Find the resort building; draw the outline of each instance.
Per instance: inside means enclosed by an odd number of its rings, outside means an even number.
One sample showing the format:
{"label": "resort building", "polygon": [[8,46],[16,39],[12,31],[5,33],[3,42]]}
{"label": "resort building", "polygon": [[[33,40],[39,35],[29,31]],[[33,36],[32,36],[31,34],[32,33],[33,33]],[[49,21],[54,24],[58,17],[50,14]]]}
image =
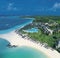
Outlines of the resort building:
{"label": "resort building", "polygon": [[60,41],[59,39],[58,44],[56,47],[56,48],[60,48]]}

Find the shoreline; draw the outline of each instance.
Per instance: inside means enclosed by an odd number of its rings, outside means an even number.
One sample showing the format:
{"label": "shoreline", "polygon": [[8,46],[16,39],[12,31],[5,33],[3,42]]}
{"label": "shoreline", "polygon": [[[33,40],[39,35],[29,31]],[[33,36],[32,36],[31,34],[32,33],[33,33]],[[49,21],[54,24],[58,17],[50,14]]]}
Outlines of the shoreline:
{"label": "shoreline", "polygon": [[35,41],[32,41],[27,38],[28,39],[22,38],[22,36],[18,34],[14,31],[11,31],[11,32],[4,34],[0,34],[0,38],[3,38],[7,40],[12,44],[10,45],[15,45],[19,47],[24,46],[32,47],[33,48],[38,50],[42,52],[49,58],[59,58],[60,57],[60,53],[59,53],[55,50],[52,51],[50,48],[48,49],[43,46],[42,47],[40,43],[36,43]]}

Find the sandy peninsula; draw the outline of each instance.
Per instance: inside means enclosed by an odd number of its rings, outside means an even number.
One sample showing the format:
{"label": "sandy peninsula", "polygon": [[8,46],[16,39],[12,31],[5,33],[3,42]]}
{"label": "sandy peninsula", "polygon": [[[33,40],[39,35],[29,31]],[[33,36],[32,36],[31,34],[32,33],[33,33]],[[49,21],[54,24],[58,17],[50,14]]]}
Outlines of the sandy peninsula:
{"label": "sandy peninsula", "polygon": [[55,50],[52,51],[51,49],[48,49],[42,46],[40,45],[42,44],[37,43],[27,39],[23,38],[22,37],[22,36],[18,34],[14,31],[4,34],[0,34],[0,38],[3,38],[7,40],[12,44],[10,45],[17,45],[18,47],[22,46],[26,46],[31,47],[43,52],[44,53],[49,57],[47,58],[60,58],[60,53],[59,53]]}

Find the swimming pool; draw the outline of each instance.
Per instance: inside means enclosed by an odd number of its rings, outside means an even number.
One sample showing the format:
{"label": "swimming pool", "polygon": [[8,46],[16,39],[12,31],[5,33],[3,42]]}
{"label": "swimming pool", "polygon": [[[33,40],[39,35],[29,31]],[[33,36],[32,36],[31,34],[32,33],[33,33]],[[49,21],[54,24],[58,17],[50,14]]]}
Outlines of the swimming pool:
{"label": "swimming pool", "polygon": [[23,30],[24,32],[35,33],[33,32],[38,32],[38,28],[32,28],[27,30]]}

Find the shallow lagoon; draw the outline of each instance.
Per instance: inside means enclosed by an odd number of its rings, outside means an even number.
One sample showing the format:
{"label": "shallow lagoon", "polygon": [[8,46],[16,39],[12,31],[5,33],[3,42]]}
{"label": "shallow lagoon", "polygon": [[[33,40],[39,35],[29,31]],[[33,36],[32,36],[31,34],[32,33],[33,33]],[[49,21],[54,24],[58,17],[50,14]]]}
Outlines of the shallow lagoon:
{"label": "shallow lagoon", "polygon": [[[6,47],[6,46],[9,42],[6,40],[0,38],[0,58],[47,58],[46,55],[45,55],[41,52],[40,52],[37,50],[33,48],[25,46],[20,47],[10,48]],[[4,47],[3,48],[3,46],[4,46]],[[2,49],[1,50],[1,48],[2,48]]]}

